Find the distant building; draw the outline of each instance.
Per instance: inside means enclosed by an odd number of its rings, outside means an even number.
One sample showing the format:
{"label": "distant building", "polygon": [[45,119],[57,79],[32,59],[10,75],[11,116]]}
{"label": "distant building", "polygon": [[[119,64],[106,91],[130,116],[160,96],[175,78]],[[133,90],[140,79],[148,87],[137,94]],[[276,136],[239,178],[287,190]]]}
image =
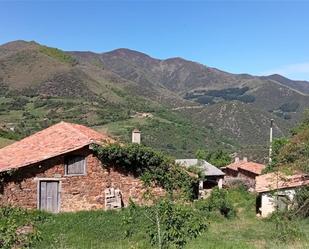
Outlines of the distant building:
{"label": "distant building", "polygon": [[187,168],[193,167],[197,167],[201,170],[202,176],[200,180],[199,178],[199,198],[203,198],[206,197],[213,187],[217,186],[221,189],[222,188],[223,180],[225,174],[221,170],[209,163],[204,160],[192,159],[177,159],[176,162],[177,163]]}
{"label": "distant building", "polygon": [[141,133],[138,129],[134,129],[132,132],[132,143],[142,144],[141,143]]}
{"label": "distant building", "polygon": [[242,181],[249,188],[254,189],[255,185],[255,180],[257,176],[261,175],[266,166],[262,164],[248,161],[246,157],[242,160],[241,160],[237,157],[236,157],[234,162],[230,164],[223,168],[222,169],[225,174],[226,174],[225,178],[225,182],[228,184],[234,181]]}
{"label": "distant building", "polygon": [[309,175],[301,174],[296,174],[288,176],[281,173],[280,174],[274,173],[270,173],[256,177],[256,191],[260,195],[257,197],[256,208],[257,213],[261,215],[262,217],[266,217],[276,210],[277,207],[280,211],[281,210],[289,208],[289,204],[294,198],[295,194],[295,190],[300,187],[309,185]]}

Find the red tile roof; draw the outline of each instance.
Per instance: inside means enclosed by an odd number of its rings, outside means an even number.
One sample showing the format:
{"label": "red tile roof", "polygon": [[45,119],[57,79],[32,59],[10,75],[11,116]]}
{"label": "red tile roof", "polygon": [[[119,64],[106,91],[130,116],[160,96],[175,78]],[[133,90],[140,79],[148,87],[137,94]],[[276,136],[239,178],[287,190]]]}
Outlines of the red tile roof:
{"label": "red tile roof", "polygon": [[227,166],[226,167],[226,168],[231,169],[235,171],[239,171],[237,170],[240,169],[250,172],[251,172],[257,175],[260,175],[265,167],[266,167],[265,165],[253,162],[239,161],[240,162],[235,162]]}
{"label": "red tile roof", "polygon": [[237,161],[239,162],[234,162],[226,166],[226,168],[231,169],[235,171],[238,171],[238,167],[243,163],[245,162],[241,161]]}
{"label": "red tile roof", "polygon": [[61,122],[34,134],[10,145],[0,149],[0,172],[29,165],[35,163],[69,152],[76,150],[93,143],[107,143],[115,141],[107,135],[98,132],[82,125],[63,122]]}
{"label": "red tile roof", "polygon": [[[262,192],[267,192],[278,189],[294,188],[297,187],[309,185],[309,175],[302,174],[286,175],[282,173],[276,174],[278,173],[270,173],[259,176],[256,177],[256,191],[261,193]],[[278,178],[278,182],[277,184],[277,180]]]}
{"label": "red tile roof", "polygon": [[266,167],[265,165],[253,162],[247,162],[240,164],[238,168],[242,169],[243,170],[247,170],[245,171],[251,172],[257,175],[263,174],[262,173],[262,172],[265,168]]}

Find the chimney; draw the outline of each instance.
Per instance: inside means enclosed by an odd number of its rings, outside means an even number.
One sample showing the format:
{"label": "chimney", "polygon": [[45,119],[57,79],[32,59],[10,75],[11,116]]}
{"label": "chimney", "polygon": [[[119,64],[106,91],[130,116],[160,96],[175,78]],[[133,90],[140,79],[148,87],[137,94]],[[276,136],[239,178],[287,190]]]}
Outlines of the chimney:
{"label": "chimney", "polygon": [[239,157],[235,157],[235,163],[239,163],[240,159],[239,161]]}
{"label": "chimney", "polygon": [[248,162],[248,158],[247,157],[243,157],[243,162]]}
{"label": "chimney", "polygon": [[141,133],[138,129],[134,129],[132,132],[132,143],[135,143],[140,144],[141,142]]}

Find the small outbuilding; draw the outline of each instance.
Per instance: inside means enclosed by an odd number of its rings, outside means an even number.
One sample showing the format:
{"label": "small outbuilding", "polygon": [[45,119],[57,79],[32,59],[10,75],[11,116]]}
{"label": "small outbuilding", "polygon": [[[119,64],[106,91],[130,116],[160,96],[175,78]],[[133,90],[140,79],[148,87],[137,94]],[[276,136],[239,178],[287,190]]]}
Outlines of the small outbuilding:
{"label": "small outbuilding", "polygon": [[201,176],[199,180],[199,198],[205,198],[210,192],[212,188],[217,186],[221,189],[222,188],[223,180],[225,174],[219,169],[213,165],[204,160],[194,159],[177,159],[176,162],[177,163],[187,168],[193,167],[197,167],[201,172]]}
{"label": "small outbuilding", "polygon": [[305,186],[309,186],[309,175],[303,174],[286,175],[282,173],[269,173],[256,177],[256,192],[259,193],[256,203],[256,209],[257,213],[263,217],[267,217],[278,208],[280,210],[288,209],[291,202],[295,198],[296,189]]}
{"label": "small outbuilding", "polygon": [[255,184],[256,178],[257,176],[261,175],[266,166],[262,164],[250,161],[248,161],[246,157],[242,160],[241,160],[237,157],[236,157],[234,162],[230,164],[223,168],[224,173],[226,174],[225,179],[225,183],[228,185],[234,181],[240,181],[244,183],[248,188],[253,190],[255,188]]}
{"label": "small outbuilding", "polygon": [[[85,210],[117,208],[128,205],[130,198],[141,205],[145,190],[143,182],[137,177],[122,171],[117,167],[106,167],[106,162],[100,160],[93,150],[93,144],[105,146],[116,141],[106,134],[98,132],[82,125],[61,122],[1,149],[0,150],[0,204],[17,206],[25,208],[42,210],[55,213],[60,212]],[[160,187],[153,187],[154,194],[160,195],[164,192]]]}

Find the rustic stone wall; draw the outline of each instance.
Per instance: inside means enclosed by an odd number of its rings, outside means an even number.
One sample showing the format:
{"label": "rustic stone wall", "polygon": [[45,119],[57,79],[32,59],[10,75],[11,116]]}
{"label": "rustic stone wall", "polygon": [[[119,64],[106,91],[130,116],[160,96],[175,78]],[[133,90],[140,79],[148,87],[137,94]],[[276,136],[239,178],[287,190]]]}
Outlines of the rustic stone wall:
{"label": "rustic stone wall", "polygon": [[[110,187],[119,188],[121,192],[125,207],[128,203],[130,198],[137,203],[144,204],[143,195],[145,192],[142,181],[135,177],[127,173],[119,171],[113,168],[104,167],[101,162],[92,152],[88,147],[84,148],[67,155],[82,155],[86,156],[86,175],[80,176],[65,176],[64,158],[66,155],[63,155],[47,160],[43,162],[16,170],[11,176],[7,177],[3,187],[0,191],[0,204],[9,204],[32,209],[37,208],[38,184],[38,179],[48,178],[52,178],[60,181],[60,212],[99,209],[105,209],[105,201],[104,190]],[[152,191],[154,195],[163,195],[164,191],[160,188],[154,187]]]}
{"label": "rustic stone wall", "polygon": [[255,174],[251,172],[245,171],[247,170],[241,170],[243,169],[239,168],[239,172],[238,177],[243,179],[247,181],[248,182],[250,187],[255,189],[255,182],[256,174]]}

